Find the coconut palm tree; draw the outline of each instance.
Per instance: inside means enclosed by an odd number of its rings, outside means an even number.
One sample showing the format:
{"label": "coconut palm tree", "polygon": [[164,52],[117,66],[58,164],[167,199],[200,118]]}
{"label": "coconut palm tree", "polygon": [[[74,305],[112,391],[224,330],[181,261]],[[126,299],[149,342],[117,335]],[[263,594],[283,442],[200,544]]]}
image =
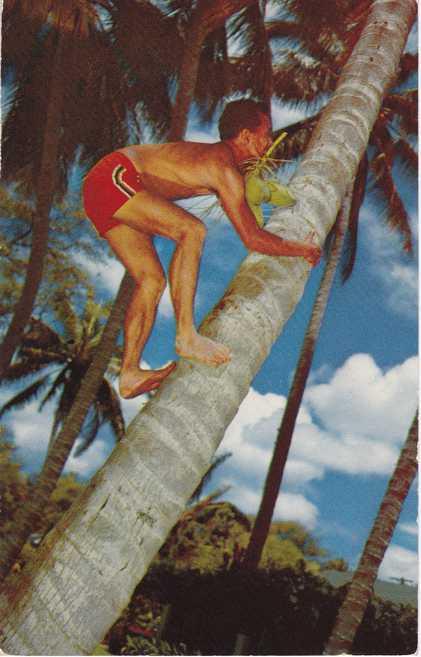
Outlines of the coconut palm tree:
{"label": "coconut palm tree", "polygon": [[[233,360],[221,369],[215,370],[199,364],[181,363],[142,412],[132,422],[125,437],[73,507],[43,543],[31,568],[6,583],[0,598],[4,650],[17,653],[55,654],[64,652],[78,654],[91,652],[128,602],[134,587],[138,583],[208,466],[215,451],[271,346],[302,295],[309,272],[308,264],[300,259],[276,258],[253,254],[246,258],[221,301],[201,326],[203,334],[224,341],[232,350]],[[387,0],[375,0],[369,19],[341,77],[331,102],[325,110],[308,149],[290,185],[299,200],[294,210],[283,209],[275,212],[266,228],[302,240],[312,227],[322,242],[333,224],[345,193],[353,179],[381,105],[381,99],[395,73],[416,9],[415,1],[398,0],[391,5]],[[339,144],[334,138],[340,128],[344,141]],[[350,104],[349,95],[351,88],[356,101]],[[348,108],[345,121],[341,108]]]}
{"label": "coconut palm tree", "polygon": [[[57,399],[50,439],[52,443],[69,412],[84,377],[92,361],[93,354],[100,340],[105,319],[109,313],[109,307],[94,302],[92,293],[89,293],[81,316],[75,312],[67,297],[61,298],[55,312],[62,323],[63,331],[59,332],[39,319],[31,318],[14,362],[5,373],[4,382],[19,382],[29,377],[33,380],[0,408],[0,417],[9,411],[16,409],[41,396],[39,411],[50,401]],[[125,428],[119,398],[110,381],[104,377],[91,407],[91,415],[81,432],[82,441],[75,455],[80,454],[88,448],[94,440],[100,428],[105,424],[109,424],[116,438],[121,440]],[[117,363],[114,363],[113,372],[117,373]]]}
{"label": "coconut palm tree", "polygon": [[377,574],[385,553],[389,545],[404,502],[417,473],[418,421],[418,411],[412,423],[394,471],[391,477],[358,565],[339,611],[335,624],[325,650],[325,654],[338,654],[349,653],[352,649],[353,640],[364,615],[369,600],[373,593],[373,589]]}
{"label": "coconut palm tree", "polygon": [[[329,292],[340,256],[345,234],[338,221],[334,245],[329,257],[309,322],[281,424],[278,433],[270,466],[267,475],[260,506],[242,567],[253,569],[258,565],[267,536],[280,487],[296,421],[313,357],[317,339],[327,302]],[[336,67],[337,52],[341,53],[341,63],[347,56],[348,43],[353,43],[344,27],[349,23],[354,29],[359,26],[355,22],[355,12],[338,18],[336,13],[329,23],[329,12],[323,17],[323,11],[329,10],[330,0],[320,6],[324,9],[315,17],[314,23],[310,20],[308,7],[304,8],[300,0],[292,0],[287,3],[289,9],[295,8],[299,22],[273,23],[269,29],[272,34],[284,35],[288,33],[308,45],[309,54],[324,58],[312,68],[317,75],[323,72],[323,67],[332,59],[329,49],[335,43],[333,63]],[[383,177],[376,180],[377,185],[383,190],[385,185],[390,193],[390,212],[392,219],[389,223],[393,228],[399,227],[404,235],[406,248],[410,248],[410,229],[408,217],[402,203],[396,201],[395,189],[391,171],[395,151],[393,139],[379,141],[376,136],[380,130],[385,130],[385,107],[394,94],[389,94],[383,101],[383,105],[370,138],[370,144],[377,144],[377,150],[369,163],[375,168],[379,160],[384,160],[390,168],[390,175],[386,183]],[[347,279],[351,273],[355,259],[357,243],[356,238],[359,212],[366,188],[369,160],[367,150],[361,162],[352,194],[352,208],[345,229],[349,226],[347,256],[343,270],[343,280]],[[306,144],[317,121],[313,117],[298,123],[289,130],[290,139],[282,155],[297,156]],[[310,85],[307,77],[301,77],[314,101],[316,92],[329,90],[322,85],[317,90],[316,75]],[[289,62],[286,67],[288,75],[283,71],[283,83],[286,87],[288,80],[293,80],[292,85],[299,86],[300,76],[292,77]],[[342,32],[340,41],[342,48],[338,48],[338,31]],[[332,22],[332,32],[328,34],[327,27]],[[414,107],[410,107],[409,116],[413,115]],[[351,201],[345,198],[349,211]],[[295,67],[302,70],[302,63]],[[350,4],[344,1],[342,5]],[[390,114],[387,120],[391,121]]]}
{"label": "coconut palm tree", "polygon": [[33,3],[26,0],[5,0],[3,12],[3,73],[7,79],[12,78],[15,91],[11,96],[3,132],[2,173],[5,180],[19,183],[26,194],[35,196],[32,223],[32,246],[22,292],[0,350],[0,378],[9,365],[32,311],[35,298],[41,281],[48,242],[50,212],[53,200],[62,197],[67,187],[66,176],[69,166],[78,156],[82,163],[97,158],[116,147],[128,143],[129,125],[134,125],[133,98],[138,98],[136,85],[130,84],[110,45],[109,36],[102,24],[102,13],[110,6],[108,0],[80,0]]}
{"label": "coconut palm tree", "polygon": [[[298,414],[301,404],[307,380],[311,367],[317,342],[334,278],[341,255],[346,230],[351,214],[359,211],[359,207],[355,206],[351,209],[352,190],[346,194],[335,228],[334,241],[325,268],[305,334],[293,380],[287,400],[281,424],[278,431],[270,465],[267,473],[260,505],[256,516],[248,545],[242,563],[242,567],[251,570],[257,568],[268,536],[275,506],[277,500]],[[363,199],[365,184],[358,184],[358,177],[356,185],[360,187],[360,206]]]}
{"label": "coconut palm tree", "polygon": [[[363,26],[372,1],[326,0],[312,8],[313,3],[302,0],[287,0],[280,8],[280,18],[276,18],[266,24],[267,33],[271,46],[275,50],[287,45],[288,51],[282,51],[277,63],[273,69],[274,96],[285,103],[319,107],[334,90],[339,75]],[[417,54],[404,53],[392,87],[384,97],[381,110],[373,127],[365,157],[370,173],[370,181],[377,201],[381,200],[385,206],[386,219],[390,227],[401,233],[404,251],[410,252],[412,248],[411,230],[408,214],[400,196],[396,178],[396,164],[402,164],[417,175],[418,159],[410,138],[417,135],[417,90],[408,87],[408,78],[417,72]],[[298,157],[307,146],[320,114],[316,114],[287,128],[289,139],[282,142],[277,150],[277,155],[284,160]],[[344,281],[350,276],[354,265],[357,247],[358,213],[352,217],[349,225],[342,271]]]}
{"label": "coconut palm tree", "polygon": [[[6,574],[13,563],[30,532],[41,516],[43,507],[51,494],[62,471],[69,454],[82,426],[89,408],[97,394],[115,347],[115,342],[120,329],[122,317],[132,291],[132,280],[127,273],[122,282],[108,322],[104,329],[103,335],[90,366],[87,370],[79,390],[75,396],[72,410],[66,409],[67,417],[49,452],[37,482],[37,486],[31,502],[17,519],[15,535],[7,537],[7,545],[3,546],[0,562],[0,572]],[[218,26],[223,16],[228,16],[228,12],[237,10],[240,5],[240,0],[221,0],[220,5],[215,5],[210,13],[217,22],[213,24]],[[174,110],[175,116],[179,117],[181,113],[178,107],[186,107],[185,94],[188,94],[191,102],[193,86],[184,85],[181,77],[180,88],[185,90],[177,95]],[[114,39],[118,43],[120,27],[114,25],[115,32]],[[129,15],[133,20],[140,17],[136,12]],[[178,135],[172,129],[173,137],[180,139],[183,135]]]}

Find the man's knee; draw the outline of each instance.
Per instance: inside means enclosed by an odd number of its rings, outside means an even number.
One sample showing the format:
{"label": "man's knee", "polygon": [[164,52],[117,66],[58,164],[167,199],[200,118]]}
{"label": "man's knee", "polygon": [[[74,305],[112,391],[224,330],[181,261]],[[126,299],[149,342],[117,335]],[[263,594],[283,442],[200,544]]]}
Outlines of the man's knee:
{"label": "man's knee", "polygon": [[157,269],[156,270],[146,271],[140,271],[134,276],[136,284],[145,292],[146,290],[151,295],[155,297],[159,300],[164,292],[166,287],[166,278],[163,272]]}
{"label": "man's knee", "polygon": [[197,243],[202,244],[206,238],[207,230],[206,226],[200,221],[192,219],[191,221],[187,222],[183,229],[182,235],[180,241],[194,242]]}

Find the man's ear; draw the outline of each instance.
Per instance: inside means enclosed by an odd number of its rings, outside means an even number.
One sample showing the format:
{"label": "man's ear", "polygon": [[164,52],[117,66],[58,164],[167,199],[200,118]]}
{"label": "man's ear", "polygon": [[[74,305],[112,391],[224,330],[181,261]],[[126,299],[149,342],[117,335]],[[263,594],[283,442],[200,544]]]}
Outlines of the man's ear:
{"label": "man's ear", "polygon": [[237,137],[237,141],[238,140],[240,144],[248,145],[250,141],[251,133],[250,129],[244,128],[238,133]]}

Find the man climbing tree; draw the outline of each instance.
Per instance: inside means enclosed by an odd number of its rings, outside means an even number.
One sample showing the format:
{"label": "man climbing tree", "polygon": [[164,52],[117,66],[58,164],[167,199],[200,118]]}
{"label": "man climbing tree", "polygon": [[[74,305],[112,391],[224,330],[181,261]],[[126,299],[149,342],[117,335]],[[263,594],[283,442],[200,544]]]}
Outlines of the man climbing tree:
{"label": "man climbing tree", "polygon": [[215,193],[247,249],[271,256],[302,256],[313,266],[319,261],[321,251],[309,234],[304,242],[285,240],[259,227],[246,200],[244,179],[241,173],[244,164],[263,155],[271,143],[271,121],[263,104],[248,99],[228,103],[219,121],[221,141],[214,144],[183,142],[129,146],[106,156],[87,175],[84,187],[85,210],[101,236],[105,237],[137,284],[126,314],[125,329],[125,347],[120,378],[120,394],[127,399],[158,387],[162,381],[175,367],[174,362],[160,370],[143,370],[139,368],[140,357],[153,325],[158,303],[166,284],[165,275],[153,243],[153,235],[159,235],[175,241],[176,247],[169,271],[171,295],[177,323],[176,350],[180,356],[215,366],[230,360],[230,351],[226,346],[200,335],[194,327],[193,307],[201,254],[206,231],[204,224],[190,213],[175,204],[174,200]]}

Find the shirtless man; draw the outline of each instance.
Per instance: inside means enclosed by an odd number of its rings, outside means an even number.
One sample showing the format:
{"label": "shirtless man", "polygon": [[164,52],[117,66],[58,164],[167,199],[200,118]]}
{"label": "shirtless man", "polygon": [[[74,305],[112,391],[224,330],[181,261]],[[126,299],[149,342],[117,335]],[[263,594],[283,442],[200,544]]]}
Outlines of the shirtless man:
{"label": "shirtless man", "polygon": [[308,237],[306,242],[287,241],[259,227],[245,199],[245,187],[241,167],[248,160],[262,156],[271,143],[271,122],[264,106],[251,100],[241,100],[227,104],[219,122],[221,141],[213,144],[186,142],[128,146],[105,157],[91,169],[84,182],[84,197],[85,211],[101,236],[107,239],[111,247],[135,281],[136,287],[126,313],[124,351],[119,383],[120,395],[125,398],[131,398],[156,388],[175,366],[175,362],[160,370],[142,370],[139,365],[141,355],[154,323],[158,303],[166,286],[166,278],[153,243],[153,236],[158,235],[175,241],[176,247],[169,269],[169,283],[176,321],[176,352],[183,357],[216,366],[231,360],[229,348],[198,334],[194,324],[193,309],[199,267],[206,229],[200,220],[174,203],[174,201],[201,195],[216,194],[243,243],[250,250],[269,255],[303,257],[312,265],[318,264],[321,251]]}

